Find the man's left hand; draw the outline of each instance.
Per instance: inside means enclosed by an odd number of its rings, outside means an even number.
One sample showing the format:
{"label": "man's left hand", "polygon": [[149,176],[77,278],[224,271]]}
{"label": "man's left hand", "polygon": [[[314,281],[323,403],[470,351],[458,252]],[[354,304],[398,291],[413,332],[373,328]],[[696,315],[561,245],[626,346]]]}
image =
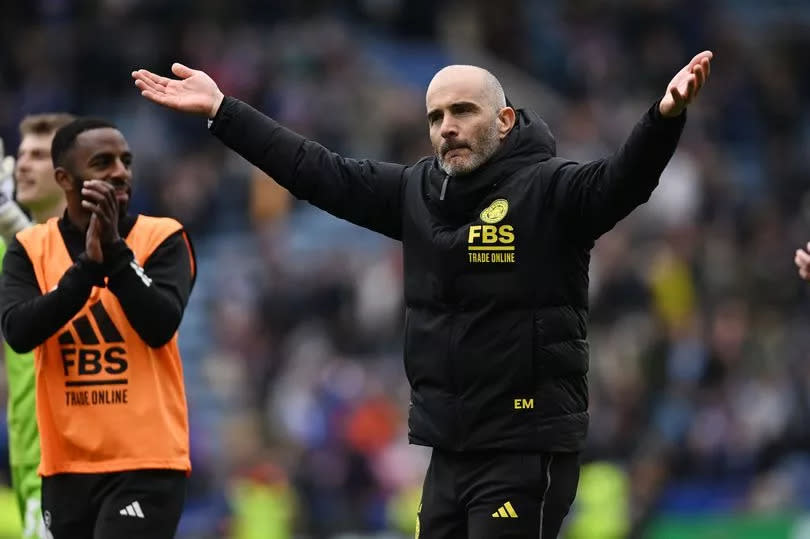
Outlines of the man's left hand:
{"label": "man's left hand", "polygon": [[708,78],[710,71],[710,62],[713,57],[712,51],[703,51],[695,56],[689,63],[680,70],[670,82],[664,95],[659,104],[659,110],[662,116],[669,118],[679,116],[696,97]]}
{"label": "man's left hand", "polygon": [[119,214],[119,206],[115,189],[110,183],[100,180],[87,180],[82,187],[82,207],[95,215],[101,230],[101,242],[103,246],[110,245],[120,239],[118,228]]}

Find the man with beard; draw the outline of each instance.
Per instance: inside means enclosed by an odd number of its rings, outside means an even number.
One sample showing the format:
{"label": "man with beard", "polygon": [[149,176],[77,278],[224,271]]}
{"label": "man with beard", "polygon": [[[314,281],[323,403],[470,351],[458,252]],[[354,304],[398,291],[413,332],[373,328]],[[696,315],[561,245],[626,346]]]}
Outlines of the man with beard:
{"label": "man with beard", "polygon": [[[16,233],[32,225],[21,209],[27,209],[35,223],[41,223],[64,212],[66,204],[64,194],[54,179],[54,171],[50,153],[52,140],[56,131],[74,119],[69,113],[27,115],[18,125],[21,138],[16,160],[10,156],[3,158],[2,143],[0,139],[0,234],[0,261],[5,253],[6,245],[12,242]],[[31,353],[17,354],[4,342],[4,352],[8,389],[8,431],[11,478],[23,524],[22,539],[45,538],[45,532],[40,510],[41,493],[41,480],[37,473],[40,457],[40,443],[36,420],[34,359]]]}
{"label": "man with beard", "polygon": [[190,469],[188,423],[181,362],[177,345],[177,329],[194,282],[195,264],[191,244],[181,225],[174,220],[126,214],[131,191],[132,155],[122,132],[104,120],[80,118],[57,130],[51,148],[56,181],[64,192],[67,205],[65,214],[19,232],[8,248],[4,261],[0,301],[0,324],[9,345],[18,353],[35,350],[37,421],[41,436],[42,512],[47,529],[55,537],[173,537],[184,504],[186,479]]}
{"label": "man with beard", "polygon": [[575,496],[582,450],[588,425],[588,372],[587,313],[589,253],[596,239],[649,197],[676,147],[686,119],[684,112],[707,80],[712,52],[699,53],[673,77],[662,97],[642,117],[622,147],[610,157],[582,164],[555,158],[555,142],[544,122],[534,112],[509,107],[499,81],[488,71],[474,66],[449,66],[436,73],[426,92],[426,117],[435,154],[410,166],[344,158],[289,130],[236,99],[224,96],[208,74],[174,63],[174,80],[141,69],[131,73],[143,96],[167,107],[208,116],[212,133],[295,195],[341,218],[402,241],[404,251],[405,323],[405,371],[410,384],[409,441],[433,448],[418,515],[419,537],[431,539],[555,538]]}

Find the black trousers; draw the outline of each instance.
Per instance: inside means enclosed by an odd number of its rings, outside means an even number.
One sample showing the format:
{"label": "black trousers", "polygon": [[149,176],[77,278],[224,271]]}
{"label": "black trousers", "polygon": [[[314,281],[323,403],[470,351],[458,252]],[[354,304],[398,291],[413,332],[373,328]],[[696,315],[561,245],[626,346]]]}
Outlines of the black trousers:
{"label": "black trousers", "polygon": [[555,539],[575,497],[579,476],[579,455],[575,453],[472,452],[468,453],[453,453],[434,449],[426,476],[418,518],[418,539]]}
{"label": "black trousers", "polygon": [[42,510],[45,524],[54,539],[169,539],[174,537],[186,496],[186,473],[174,470],[136,470],[131,471],[97,474],[59,474],[42,478]]}

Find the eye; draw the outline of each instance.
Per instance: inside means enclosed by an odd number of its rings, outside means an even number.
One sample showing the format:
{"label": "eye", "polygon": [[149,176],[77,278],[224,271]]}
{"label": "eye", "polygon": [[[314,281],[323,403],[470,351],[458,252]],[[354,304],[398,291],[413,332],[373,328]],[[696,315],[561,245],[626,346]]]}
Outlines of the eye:
{"label": "eye", "polygon": [[101,169],[108,167],[111,161],[110,157],[105,155],[100,157],[96,158],[92,164],[94,168]]}

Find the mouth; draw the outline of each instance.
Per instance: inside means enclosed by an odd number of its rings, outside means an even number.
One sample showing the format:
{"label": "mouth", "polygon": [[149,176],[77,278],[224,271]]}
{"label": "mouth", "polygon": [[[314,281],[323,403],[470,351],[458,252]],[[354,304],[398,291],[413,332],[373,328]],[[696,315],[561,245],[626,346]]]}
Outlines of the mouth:
{"label": "mouth", "polygon": [[17,179],[16,184],[16,191],[24,191],[35,188],[36,182],[32,180]]}
{"label": "mouth", "polygon": [[446,159],[451,159],[454,157],[460,157],[465,151],[469,151],[469,148],[465,146],[457,146],[444,151],[443,156]]}
{"label": "mouth", "polygon": [[126,213],[131,197],[131,190],[127,189],[125,192],[116,192],[116,198],[120,211],[122,215]]}

